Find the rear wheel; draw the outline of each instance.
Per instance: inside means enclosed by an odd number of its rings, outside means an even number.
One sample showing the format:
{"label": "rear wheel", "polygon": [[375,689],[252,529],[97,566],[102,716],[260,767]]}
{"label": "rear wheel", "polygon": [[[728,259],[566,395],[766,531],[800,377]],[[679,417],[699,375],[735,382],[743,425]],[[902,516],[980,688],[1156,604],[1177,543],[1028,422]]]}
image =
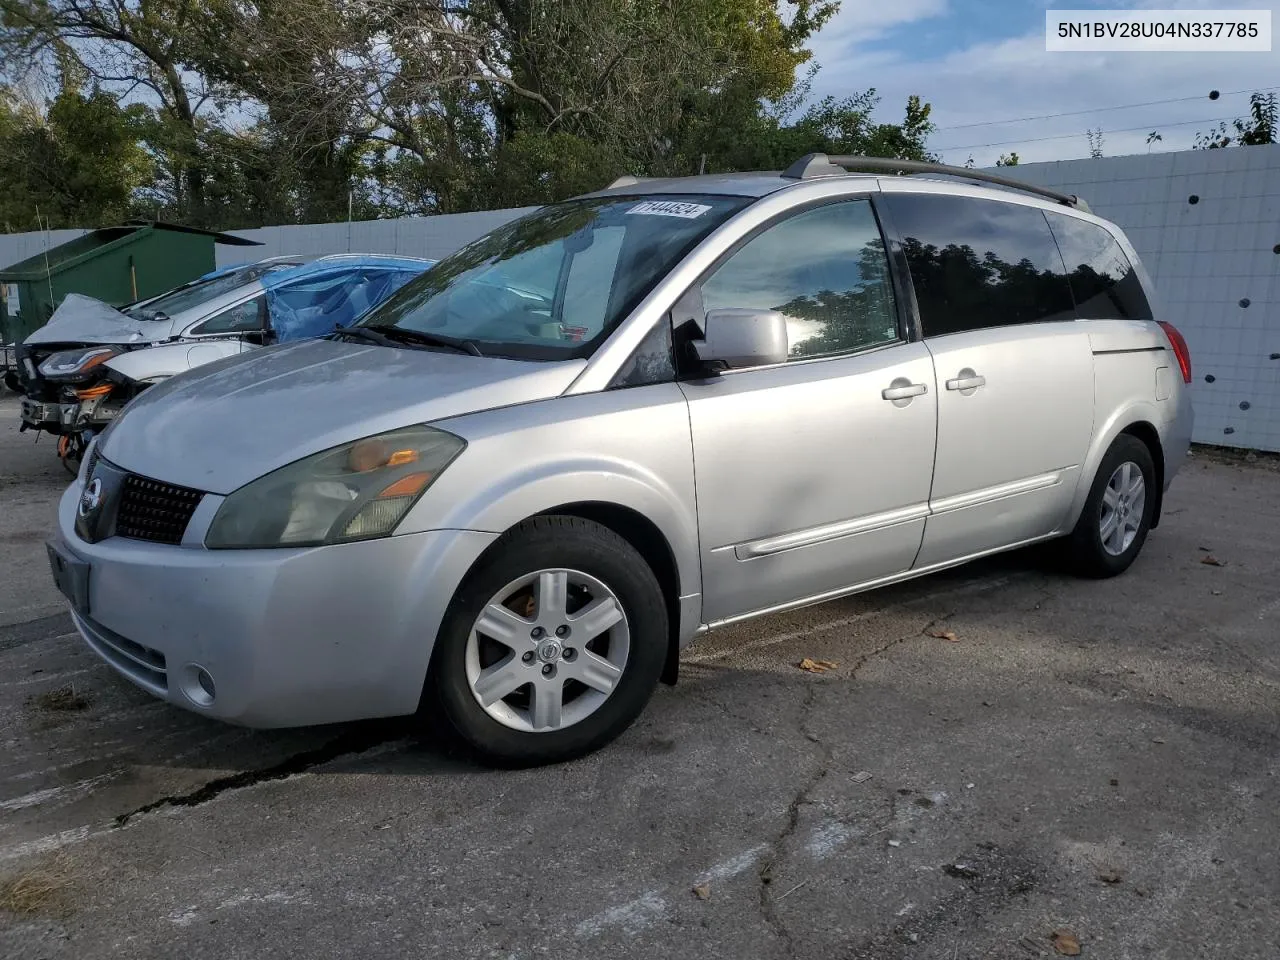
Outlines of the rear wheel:
{"label": "rear wheel", "polygon": [[459,591],[446,615],[433,655],[426,689],[453,730],[488,762],[506,765],[532,765],[562,761],[595,750],[617,737],[635,720],[652,694],[665,660],[667,633],[666,605],[658,581],[642,557],[626,540],[599,524],[573,517],[543,517],[524,522],[503,537]]}
{"label": "rear wheel", "polygon": [[1102,460],[1087,501],[1068,545],[1071,560],[1076,571],[1085,576],[1108,577],[1121,573],[1130,566],[1141,550],[1149,531],[1154,507],[1156,474],[1151,453],[1144,443],[1133,435],[1121,434],[1113,443]]}

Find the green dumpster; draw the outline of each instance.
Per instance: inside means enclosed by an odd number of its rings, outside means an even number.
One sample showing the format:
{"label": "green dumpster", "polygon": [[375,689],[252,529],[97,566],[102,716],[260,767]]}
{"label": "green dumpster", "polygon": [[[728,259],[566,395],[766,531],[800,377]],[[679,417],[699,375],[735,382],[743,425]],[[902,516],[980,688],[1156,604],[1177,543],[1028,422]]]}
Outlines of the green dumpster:
{"label": "green dumpster", "polygon": [[[155,296],[215,269],[215,243],[242,246],[261,245],[257,242],[232,235],[155,221],[131,220],[122,225],[95,230],[0,270],[0,343],[17,343],[46,323],[67,293],[81,293],[118,307]],[[16,288],[16,304],[11,303]]]}

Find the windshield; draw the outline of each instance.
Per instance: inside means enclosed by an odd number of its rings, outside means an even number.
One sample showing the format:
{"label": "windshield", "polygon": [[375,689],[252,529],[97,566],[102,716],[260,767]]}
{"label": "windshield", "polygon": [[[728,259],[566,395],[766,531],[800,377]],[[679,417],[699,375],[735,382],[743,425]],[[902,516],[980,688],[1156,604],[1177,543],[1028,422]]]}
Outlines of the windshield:
{"label": "windshield", "polygon": [[162,314],[167,317],[173,317],[184,311],[239,288],[258,279],[271,271],[297,267],[296,263],[279,262],[253,264],[238,268],[205,280],[198,280],[162,295],[154,300],[124,308],[122,312],[140,319],[148,319]]}
{"label": "windshield", "polygon": [[570,201],[546,207],[497,229],[439,263],[358,321],[360,326],[393,328],[478,344],[484,355],[537,359],[564,359],[589,356],[663,276],[708,233],[750,202],[748,197],[681,195],[608,197]]}

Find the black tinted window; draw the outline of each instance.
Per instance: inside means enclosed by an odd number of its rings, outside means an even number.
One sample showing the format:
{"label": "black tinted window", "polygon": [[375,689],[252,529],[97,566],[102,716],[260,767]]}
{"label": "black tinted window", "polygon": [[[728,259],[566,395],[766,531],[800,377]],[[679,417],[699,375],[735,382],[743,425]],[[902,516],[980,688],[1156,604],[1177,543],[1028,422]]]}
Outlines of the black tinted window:
{"label": "black tinted window", "polygon": [[1047,217],[1065,262],[1079,317],[1089,319],[1151,319],[1152,312],[1135,270],[1123,250],[1112,235],[1102,227],[1068,215],[1049,213]]}
{"label": "black tinted window", "polygon": [[897,339],[896,314],[883,240],[869,201],[857,200],[825,205],[790,217],[762,232],[730,257],[701,288],[705,309],[740,307],[777,310],[787,318],[790,358],[801,359],[856,350]]}
{"label": "black tinted window", "polygon": [[1037,208],[999,201],[929,194],[891,194],[886,196],[894,223],[902,237],[926,337],[1004,325],[1074,319],[1073,305],[1063,263],[1043,213]]}

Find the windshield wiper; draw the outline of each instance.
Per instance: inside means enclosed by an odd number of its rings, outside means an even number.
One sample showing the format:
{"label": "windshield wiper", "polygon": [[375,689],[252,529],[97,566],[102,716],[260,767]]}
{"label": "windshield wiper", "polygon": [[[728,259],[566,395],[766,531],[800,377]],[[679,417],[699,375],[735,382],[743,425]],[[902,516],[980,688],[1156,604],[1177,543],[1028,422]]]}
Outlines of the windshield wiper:
{"label": "windshield wiper", "polygon": [[389,338],[397,338],[420,344],[441,346],[478,357],[484,356],[475,342],[470,340],[386,325],[346,328],[350,330],[358,329],[367,332],[377,331],[379,335]]}
{"label": "windshield wiper", "polygon": [[330,336],[335,338],[348,337],[373,343],[380,346],[395,348],[401,346],[389,338],[368,328],[353,326],[351,327],[338,327]]}

